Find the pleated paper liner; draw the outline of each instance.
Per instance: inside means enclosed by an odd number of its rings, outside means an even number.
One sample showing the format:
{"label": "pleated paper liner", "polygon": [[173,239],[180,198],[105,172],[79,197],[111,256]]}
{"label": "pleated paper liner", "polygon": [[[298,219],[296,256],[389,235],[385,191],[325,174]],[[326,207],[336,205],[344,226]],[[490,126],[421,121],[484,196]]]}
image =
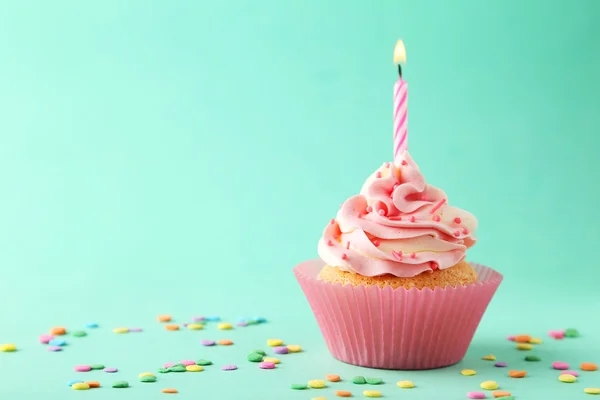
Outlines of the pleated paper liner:
{"label": "pleated paper liner", "polygon": [[355,365],[374,368],[404,370],[421,370],[438,368],[456,364],[463,358],[485,311],[503,277],[497,272],[483,265],[473,264],[479,276],[478,282],[470,285],[422,290],[371,286],[370,287],[335,284],[317,280],[317,276],[324,263],[319,259],[305,261],[294,268],[294,272],[307,298],[331,354],[338,360]]}

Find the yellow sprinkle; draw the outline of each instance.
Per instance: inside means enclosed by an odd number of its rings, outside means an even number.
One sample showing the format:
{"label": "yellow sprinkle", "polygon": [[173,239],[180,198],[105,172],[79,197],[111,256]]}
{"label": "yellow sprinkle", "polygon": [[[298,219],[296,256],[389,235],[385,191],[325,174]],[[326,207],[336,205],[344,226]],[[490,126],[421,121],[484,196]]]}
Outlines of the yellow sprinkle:
{"label": "yellow sprinkle", "polygon": [[219,323],[218,325],[218,329],[221,330],[228,330],[232,329],[232,325],[229,323]]}
{"label": "yellow sprinkle", "polygon": [[302,351],[302,347],[299,345],[287,345],[288,351],[292,353],[300,352]]}
{"label": "yellow sprinkle", "polygon": [[480,387],[485,390],[495,390],[499,387],[496,381],[485,381],[480,384]]}
{"label": "yellow sprinkle", "polygon": [[323,397],[314,397],[310,400],[327,400],[327,398]]}
{"label": "yellow sprinkle", "polygon": [[272,357],[264,357],[263,360],[263,362],[271,362],[275,364],[279,364],[280,362],[280,360],[276,358]]}
{"label": "yellow sprinkle", "polygon": [[541,344],[543,343],[541,338],[531,338],[529,341],[530,344]]}
{"label": "yellow sprinkle", "polygon": [[376,390],[366,390],[363,392],[364,396],[371,398],[376,398],[381,397],[381,392]]}
{"label": "yellow sprinkle", "polygon": [[281,346],[283,344],[283,340],[277,339],[268,339],[267,341],[267,345],[271,347]]}
{"label": "yellow sprinkle", "polygon": [[414,388],[415,385],[414,384],[412,381],[398,381],[397,384],[398,387],[403,388]]}
{"label": "yellow sprinkle", "polygon": [[119,334],[126,333],[130,330],[128,328],[120,327],[122,328],[117,328],[113,329],[113,332]]}
{"label": "yellow sprinkle", "polygon": [[516,347],[519,350],[532,350],[533,346],[531,344],[527,343],[518,343]]}
{"label": "yellow sprinkle", "polygon": [[153,373],[149,372],[143,372],[145,373],[141,373],[137,376],[140,378],[144,377],[145,376],[156,376]]}
{"label": "yellow sprinkle", "polygon": [[483,360],[494,361],[496,360],[496,357],[493,355],[492,354],[482,357]]}
{"label": "yellow sprinkle", "polygon": [[471,369],[465,369],[461,371],[461,374],[465,376],[471,376],[476,375],[476,371]]}
{"label": "yellow sprinkle", "polygon": [[12,352],[16,351],[16,345],[11,343],[12,344],[0,344],[0,352]]}
{"label": "yellow sprinkle", "polygon": [[600,388],[585,388],[584,391],[584,393],[591,394],[600,394]]}
{"label": "yellow sprinkle", "polygon": [[190,365],[185,367],[188,372],[199,372],[204,370],[204,368],[202,366],[198,365]]}
{"label": "yellow sprinkle", "polygon": [[204,325],[202,324],[193,323],[188,325],[187,328],[191,330],[199,330],[203,329]]}
{"label": "yellow sprinkle", "polygon": [[71,388],[74,390],[86,390],[90,389],[90,388],[89,384],[85,383],[76,383],[71,386]]}
{"label": "yellow sprinkle", "polygon": [[308,382],[308,386],[312,388],[317,389],[324,388],[325,386],[325,381],[323,380],[311,380],[309,381]]}
{"label": "yellow sprinkle", "polygon": [[572,383],[576,381],[576,377],[572,375],[568,374],[560,374],[558,380],[565,383]]}

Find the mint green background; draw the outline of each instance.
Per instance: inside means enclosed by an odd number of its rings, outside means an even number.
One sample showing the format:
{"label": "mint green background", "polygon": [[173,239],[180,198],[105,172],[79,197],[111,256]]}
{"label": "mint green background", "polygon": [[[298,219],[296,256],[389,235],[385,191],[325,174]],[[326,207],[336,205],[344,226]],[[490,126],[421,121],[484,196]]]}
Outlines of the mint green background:
{"label": "mint green background", "polygon": [[[333,391],[291,392],[288,385],[336,372],[347,379],[360,374],[384,377],[388,383],[380,388],[387,398],[460,400],[483,380],[494,379],[521,399],[584,399],[583,387],[600,386],[600,372],[585,375],[574,385],[559,384],[549,361],[600,361],[598,230],[599,217],[600,29],[599,1],[239,1],[17,1],[0,2],[0,343],[17,342],[20,352],[0,354],[0,399],[159,399],[161,387],[177,387],[181,398],[232,399],[308,399],[319,394],[334,399]],[[472,211],[480,220],[479,241],[469,258],[497,268],[506,278],[480,327],[465,362],[449,369],[425,372],[369,372],[334,361],[326,351],[315,322],[290,269],[297,263],[316,256],[316,244],[322,229],[344,199],[357,192],[368,174],[391,157],[391,91],[396,76],[391,60],[393,45],[400,36],[406,42],[408,57],[405,76],[410,85],[410,150],[429,182],[446,189],[451,203]],[[172,313],[180,323],[197,314],[216,314],[233,321],[239,315],[265,315],[272,323],[222,334],[210,326],[203,332],[165,332],[154,319],[158,313]],[[583,338],[541,345],[542,364],[525,366],[505,335],[525,332],[544,337],[547,329],[580,328]],[[277,371],[261,371],[244,360],[248,350],[263,346],[269,336],[304,345],[305,353],[285,356]],[[85,374],[108,387],[113,380],[126,379],[135,386],[122,392],[108,388],[82,393],[71,391],[65,381],[79,377],[71,368],[81,363],[102,363],[120,368],[119,375]],[[103,326],[86,338],[74,339],[62,354],[47,353],[35,338],[54,324],[76,329],[93,319]],[[160,376],[158,384],[137,384],[136,375],[168,361],[204,357],[218,365],[200,374]],[[531,373],[529,379],[513,381],[479,357],[489,353]],[[200,348],[199,338],[227,338],[237,343],[229,348]],[[110,330],[116,326],[144,327],[144,334],[114,335]],[[393,384],[400,379],[413,379],[419,388],[404,393]],[[239,371],[225,373],[216,369],[224,363],[238,363]],[[476,368],[480,374],[469,379],[458,374],[461,368]],[[365,388],[351,388],[359,398]]]}

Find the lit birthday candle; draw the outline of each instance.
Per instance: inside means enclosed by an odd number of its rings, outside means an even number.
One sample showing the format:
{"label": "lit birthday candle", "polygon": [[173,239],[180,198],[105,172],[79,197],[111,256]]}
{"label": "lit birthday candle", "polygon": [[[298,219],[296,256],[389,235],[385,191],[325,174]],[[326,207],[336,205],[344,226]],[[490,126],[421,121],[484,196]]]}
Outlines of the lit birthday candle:
{"label": "lit birthday candle", "polygon": [[403,79],[401,65],[406,63],[406,53],[403,41],[399,40],[395,47],[393,60],[398,66],[399,77],[394,86],[394,160],[397,165],[400,161],[400,156],[408,149],[407,112],[408,85]]}

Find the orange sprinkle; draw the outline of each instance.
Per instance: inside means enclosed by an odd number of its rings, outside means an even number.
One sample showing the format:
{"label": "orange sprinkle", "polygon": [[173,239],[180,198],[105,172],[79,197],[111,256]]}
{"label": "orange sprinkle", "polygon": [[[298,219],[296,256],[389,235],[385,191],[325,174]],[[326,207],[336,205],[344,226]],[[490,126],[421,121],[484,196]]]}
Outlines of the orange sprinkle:
{"label": "orange sprinkle", "polygon": [[100,383],[97,381],[88,381],[90,382],[86,382],[89,386],[91,388],[96,388],[100,387]]}
{"label": "orange sprinkle", "polygon": [[582,362],[580,366],[580,368],[584,371],[595,371],[598,369],[598,365],[594,363],[590,362]]}
{"label": "orange sprinkle", "polygon": [[500,390],[496,391],[493,391],[492,394],[495,398],[499,398],[504,397],[511,396],[511,394],[509,391],[505,391]]}
{"label": "orange sprinkle", "polygon": [[327,376],[326,374],[326,379],[331,382],[339,382],[341,379],[339,375],[333,374],[328,374]]}
{"label": "orange sprinkle", "polygon": [[166,389],[162,389],[161,392],[164,393],[171,394],[175,394],[179,392],[175,389],[171,388],[164,388]]}
{"label": "orange sprinkle", "polygon": [[228,346],[233,344],[233,341],[232,341],[228,339],[223,339],[216,342],[220,345],[224,345]]}
{"label": "orange sprinkle", "polygon": [[56,336],[65,335],[66,333],[66,329],[63,327],[53,327],[50,331],[51,334]]}
{"label": "orange sprinkle", "polygon": [[348,391],[341,390],[337,390],[336,392],[335,390],[335,395],[339,397],[350,397],[352,396],[352,392]]}
{"label": "orange sprinkle", "polygon": [[173,318],[169,315],[159,315],[157,318],[159,322],[170,322],[172,319]]}
{"label": "orange sprinkle", "polygon": [[526,376],[527,372],[525,371],[510,370],[509,373],[509,377],[514,378],[522,378]]}
{"label": "orange sprinkle", "polygon": [[175,324],[167,324],[169,325],[165,325],[165,329],[172,331],[180,330],[179,329],[179,325]]}
{"label": "orange sprinkle", "polygon": [[526,343],[530,342],[531,338],[531,336],[529,335],[517,335],[514,340],[515,342],[520,343]]}

